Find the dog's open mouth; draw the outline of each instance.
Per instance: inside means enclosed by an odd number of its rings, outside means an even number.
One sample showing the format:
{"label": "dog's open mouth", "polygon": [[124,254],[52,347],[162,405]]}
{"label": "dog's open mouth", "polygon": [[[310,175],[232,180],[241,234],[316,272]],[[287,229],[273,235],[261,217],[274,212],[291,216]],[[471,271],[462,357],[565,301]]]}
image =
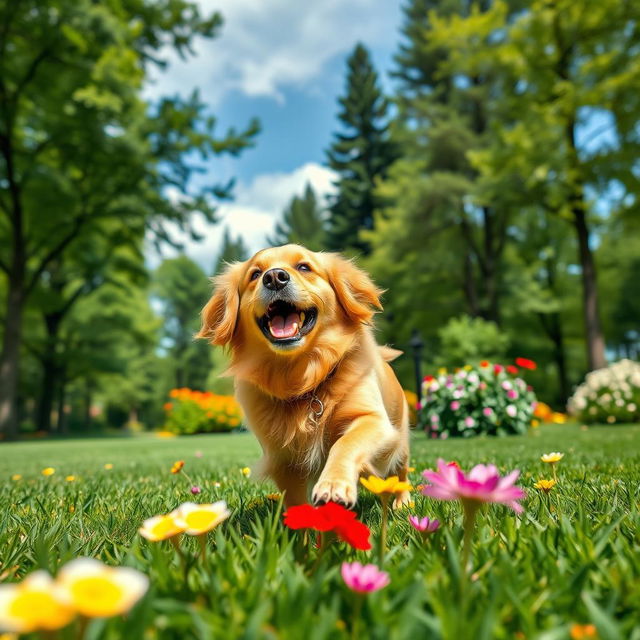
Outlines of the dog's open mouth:
{"label": "dog's open mouth", "polygon": [[301,310],[287,301],[275,301],[269,305],[266,313],[257,320],[259,326],[266,337],[274,344],[291,344],[297,342],[305,335],[309,333],[315,324],[317,317],[317,308],[312,308]]}

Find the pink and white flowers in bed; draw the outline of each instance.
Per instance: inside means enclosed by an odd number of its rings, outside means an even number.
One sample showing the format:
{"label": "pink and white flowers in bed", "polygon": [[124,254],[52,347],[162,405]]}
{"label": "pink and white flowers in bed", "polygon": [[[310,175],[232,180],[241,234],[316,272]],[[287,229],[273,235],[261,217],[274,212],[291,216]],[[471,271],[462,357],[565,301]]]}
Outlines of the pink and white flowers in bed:
{"label": "pink and white flowers in bed", "polygon": [[516,367],[482,361],[477,365],[470,365],[455,371],[440,370],[436,376],[425,376],[423,383],[419,422],[429,438],[466,437],[480,434],[501,435],[525,433],[530,425],[536,403],[536,397],[532,389],[521,376],[521,371]]}
{"label": "pink and white flowers in bed", "polygon": [[423,487],[422,493],[427,496],[438,499],[447,500],[461,500],[465,507],[478,503],[500,503],[507,506],[517,513],[522,513],[523,507],[517,502],[526,496],[525,491],[515,484],[520,472],[515,470],[505,476],[501,477],[496,466],[492,464],[488,465],[479,464],[473,467],[467,474],[456,466],[447,464],[442,458],[437,460],[438,471],[425,470],[422,475],[430,484]]}
{"label": "pink and white flowers in bed", "polygon": [[389,576],[387,572],[382,571],[376,566],[372,564],[363,565],[358,562],[349,563],[344,562],[341,567],[341,574],[346,585],[352,590],[361,593],[368,593],[376,591],[388,585],[389,583]]}

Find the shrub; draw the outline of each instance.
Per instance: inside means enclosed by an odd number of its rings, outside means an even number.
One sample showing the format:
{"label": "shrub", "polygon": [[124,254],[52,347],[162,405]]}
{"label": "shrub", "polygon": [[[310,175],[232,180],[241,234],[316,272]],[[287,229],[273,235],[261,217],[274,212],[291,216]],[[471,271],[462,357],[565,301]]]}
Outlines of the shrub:
{"label": "shrub", "polygon": [[478,318],[472,318],[465,315],[458,318],[452,318],[438,333],[441,344],[439,362],[444,366],[460,366],[465,363],[477,363],[482,359],[498,359],[504,356],[509,345],[509,338],[503,334],[495,323]]}
{"label": "shrub", "polygon": [[568,402],[569,412],[584,422],[640,422],[640,363],[624,359],[607,367],[590,372],[583,383],[577,387],[573,395]]}
{"label": "shrub", "polygon": [[166,415],[165,430],[177,434],[211,433],[216,432],[227,432],[239,427],[242,422],[242,415],[239,405],[233,396],[218,395],[211,392],[200,392],[185,388],[171,390],[169,395],[171,399],[164,407]]}
{"label": "shrub", "polygon": [[437,375],[424,377],[422,406],[418,423],[431,438],[468,437],[480,434],[501,435],[524,433],[529,427],[536,404],[536,397],[531,387],[518,375],[519,369],[511,364],[507,367],[482,360],[478,366],[468,365],[450,374],[442,368]]}

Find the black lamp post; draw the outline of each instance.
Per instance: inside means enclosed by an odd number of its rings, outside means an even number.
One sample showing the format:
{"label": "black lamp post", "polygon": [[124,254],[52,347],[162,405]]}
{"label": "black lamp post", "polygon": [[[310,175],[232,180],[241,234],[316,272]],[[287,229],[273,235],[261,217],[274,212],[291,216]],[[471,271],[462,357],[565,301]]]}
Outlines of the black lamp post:
{"label": "black lamp post", "polygon": [[416,391],[418,398],[418,402],[421,402],[422,377],[421,368],[421,357],[424,343],[418,330],[414,328],[412,334],[409,344],[413,352],[416,386]]}

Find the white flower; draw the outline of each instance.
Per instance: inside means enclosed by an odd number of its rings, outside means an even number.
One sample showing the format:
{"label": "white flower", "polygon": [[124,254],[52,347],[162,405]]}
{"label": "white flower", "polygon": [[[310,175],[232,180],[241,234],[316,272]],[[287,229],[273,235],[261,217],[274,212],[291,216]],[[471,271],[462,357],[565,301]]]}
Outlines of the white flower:
{"label": "white flower", "polygon": [[509,404],[506,408],[506,413],[511,417],[515,417],[517,414],[517,409],[515,405]]}

